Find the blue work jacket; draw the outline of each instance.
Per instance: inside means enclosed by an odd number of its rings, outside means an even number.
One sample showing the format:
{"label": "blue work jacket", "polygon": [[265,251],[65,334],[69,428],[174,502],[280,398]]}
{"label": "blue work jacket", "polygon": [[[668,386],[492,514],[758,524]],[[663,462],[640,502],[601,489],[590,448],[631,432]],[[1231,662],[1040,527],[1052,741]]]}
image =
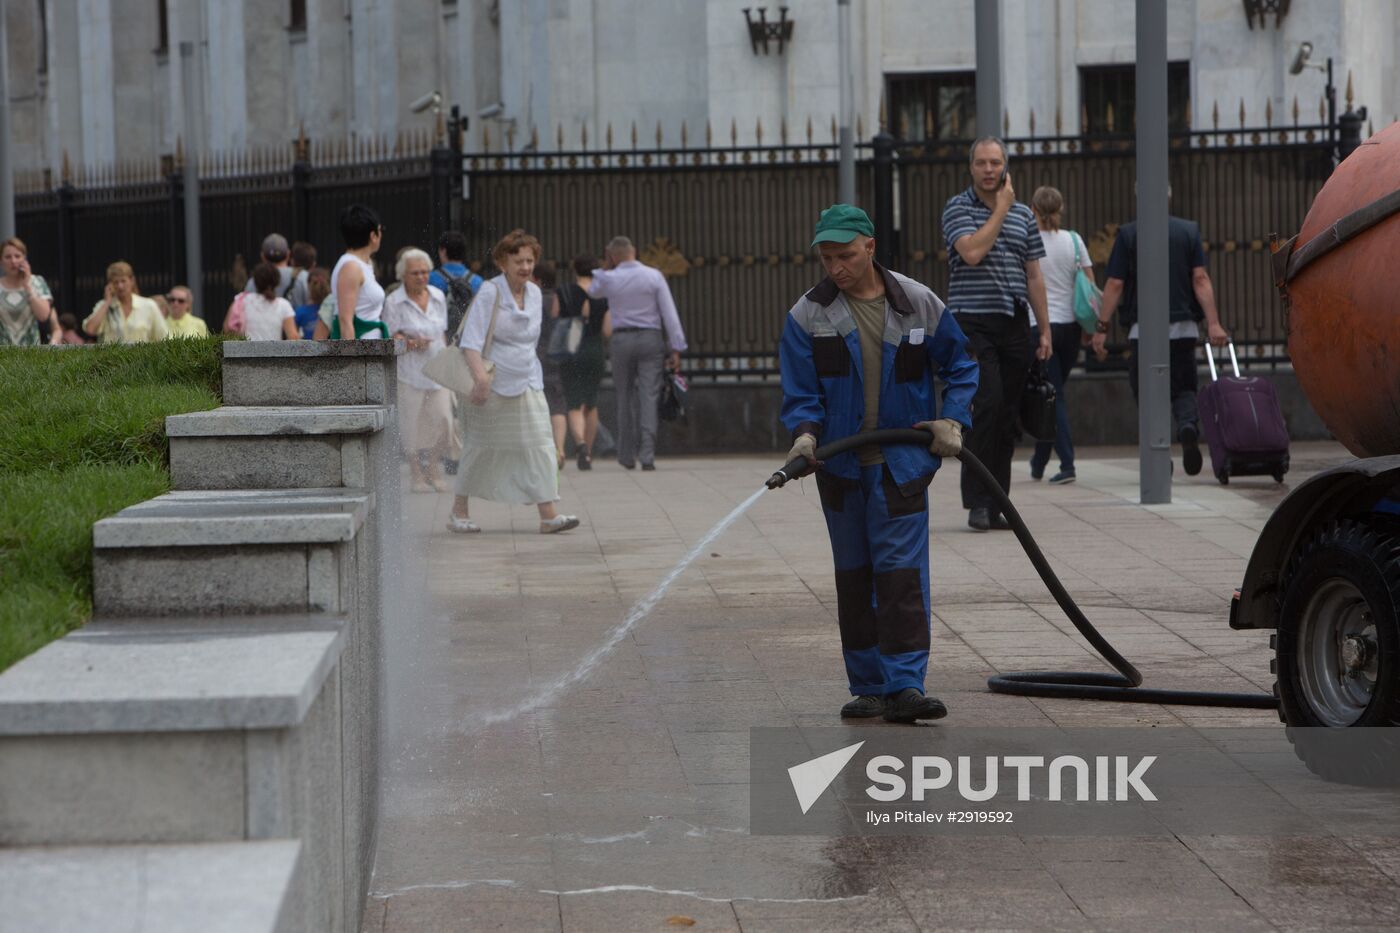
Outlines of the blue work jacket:
{"label": "blue work jacket", "polygon": [[[877,428],[907,428],[921,422],[947,417],[970,429],[972,400],[978,384],[978,364],[967,354],[965,337],[952,314],[929,288],[907,277],[876,266],[884,280],[887,301]],[[813,433],[821,444],[859,433],[865,417],[864,380],[859,334],[849,306],[833,281],[827,278],[800,298],[787,315],[780,343],[780,362],[783,396],[780,420],[794,435]],[[882,446],[882,453],[894,482],[908,495],[927,484],[942,462],[924,446],[901,444]],[[847,480],[859,480],[860,470],[857,454],[853,451],[830,458],[821,470]],[[941,411],[936,408],[935,375],[944,382]]]}

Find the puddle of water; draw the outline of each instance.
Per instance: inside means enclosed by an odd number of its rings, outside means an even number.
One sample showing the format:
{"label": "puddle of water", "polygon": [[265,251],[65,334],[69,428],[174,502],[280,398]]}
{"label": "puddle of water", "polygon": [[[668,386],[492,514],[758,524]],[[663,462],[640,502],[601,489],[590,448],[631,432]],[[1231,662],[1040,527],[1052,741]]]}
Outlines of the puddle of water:
{"label": "puddle of water", "polygon": [[611,630],[601,644],[592,651],[572,670],[546,685],[527,698],[509,708],[486,713],[476,718],[472,731],[477,731],[508,721],[542,706],[556,695],[589,677],[604,658],[612,652],[632,630],[646,618],[665,595],[668,589],[712,543],[740,518],[765,492],[767,488],[760,488],[711,529],[691,548],[650,593],[633,605],[622,622]]}

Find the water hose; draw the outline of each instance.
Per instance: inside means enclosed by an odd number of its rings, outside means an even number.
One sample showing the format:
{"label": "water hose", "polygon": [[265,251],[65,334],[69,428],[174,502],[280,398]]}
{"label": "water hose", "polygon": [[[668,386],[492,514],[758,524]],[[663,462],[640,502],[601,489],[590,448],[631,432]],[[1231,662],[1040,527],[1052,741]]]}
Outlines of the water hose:
{"label": "water hose", "polygon": [[[1143,675],[1113,647],[1089,621],[1061,583],[1011,501],[983,463],[965,447],[958,457],[993,495],[1024,550],[1050,593],[1081,635],[1119,673],[1054,671],[1034,671],[999,674],[988,679],[988,687],[992,692],[1033,697],[1091,699],[1108,701],[1240,708],[1277,709],[1277,700],[1272,694],[1211,692],[1142,688]],[[920,428],[878,430],[846,437],[817,448],[815,459],[819,462],[867,444],[917,444],[924,447],[930,442],[930,433]],[[779,488],[789,480],[813,471],[810,463],[799,457],[788,463],[765,483],[769,489]]]}

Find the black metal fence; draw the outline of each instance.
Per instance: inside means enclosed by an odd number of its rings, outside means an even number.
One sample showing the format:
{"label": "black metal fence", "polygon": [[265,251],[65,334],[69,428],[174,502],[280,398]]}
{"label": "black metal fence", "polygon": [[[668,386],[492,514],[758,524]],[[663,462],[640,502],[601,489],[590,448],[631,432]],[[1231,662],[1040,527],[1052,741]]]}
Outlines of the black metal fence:
{"label": "black metal fence", "polygon": [[[638,244],[642,259],[667,273],[692,346],[688,365],[694,374],[726,379],[770,378],[776,371],[775,348],[786,309],[822,275],[808,244],[814,218],[837,194],[836,148],[812,142],[810,127],[804,143],[757,144],[671,148],[613,147],[540,152],[535,138],[526,151],[457,153],[423,135],[356,146],[298,143],[285,150],[206,159],[200,169],[206,320],[218,327],[229,299],[243,286],[264,234],[274,230],[317,245],[324,266],[342,251],[336,218],[343,205],[362,200],[379,210],[387,229],[377,268],[387,282],[400,246],[430,246],[442,230],[456,226],[467,235],[474,267],[486,267],[491,246],[504,231],[523,226],[541,238],[548,258],[562,265],[579,252],[599,253],[609,238],[624,233]],[[1194,131],[1173,138],[1170,160],[1174,213],[1199,221],[1224,321],[1245,351],[1267,361],[1282,359],[1285,334],[1281,307],[1269,283],[1268,234],[1294,232],[1333,165],[1332,134],[1326,126],[1295,126]],[[143,293],[159,293],[184,276],[183,177],[176,159],[158,165],[48,183],[18,197],[17,220],[36,271],[50,279],[59,308],[82,316],[101,295],[106,265],[117,258],[133,263]],[[882,154],[869,144],[858,146],[858,201],[876,208],[884,202],[894,241],[883,245],[894,267],[946,293],[947,255],[940,224],[943,205],[967,184],[966,142],[907,146],[879,136]],[[1101,276],[1116,227],[1133,215],[1135,162],[1130,139],[1055,136],[1009,140],[1014,181],[1022,201],[1040,184],[1056,185],[1066,196],[1066,224],[1084,235]],[[890,180],[877,191],[877,174]],[[873,170],[881,157],[888,173]]]}

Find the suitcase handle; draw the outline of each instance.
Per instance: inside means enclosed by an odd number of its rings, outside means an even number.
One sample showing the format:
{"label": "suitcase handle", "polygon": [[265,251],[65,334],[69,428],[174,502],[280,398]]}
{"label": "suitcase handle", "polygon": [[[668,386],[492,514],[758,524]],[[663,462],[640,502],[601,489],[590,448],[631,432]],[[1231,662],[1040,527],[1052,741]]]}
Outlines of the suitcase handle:
{"label": "suitcase handle", "polygon": [[[1208,339],[1205,344],[1209,369],[1212,382],[1218,381],[1218,377],[1213,348]],[[1235,378],[1240,378],[1241,374],[1232,338],[1227,344],[1230,359]]]}

